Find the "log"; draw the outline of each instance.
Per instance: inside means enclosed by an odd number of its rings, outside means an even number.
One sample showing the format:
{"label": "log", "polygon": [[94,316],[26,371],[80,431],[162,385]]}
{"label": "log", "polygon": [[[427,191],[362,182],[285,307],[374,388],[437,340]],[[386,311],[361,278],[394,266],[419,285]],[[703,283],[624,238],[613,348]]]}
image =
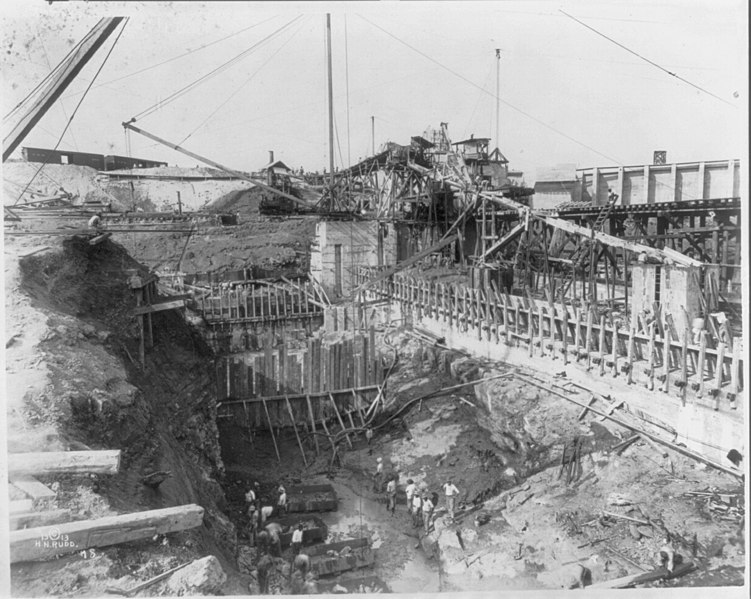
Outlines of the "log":
{"label": "log", "polygon": [[120,450],[104,450],[98,451],[43,452],[25,453],[8,453],[8,470],[9,476],[26,473],[35,475],[48,474],[94,473],[101,474],[116,474],[119,468]]}
{"label": "log", "polygon": [[587,589],[595,589],[628,588],[640,584],[656,581],[662,579],[668,579],[677,578],[692,571],[696,568],[692,562],[677,565],[672,573],[669,573],[666,568],[662,567],[651,571],[627,576],[590,585]]}
{"label": "log", "polygon": [[28,475],[12,476],[9,481],[13,486],[25,493],[33,502],[49,500],[56,498],[56,493],[39,481]]}
{"label": "log", "polygon": [[139,315],[172,309],[183,308],[185,307],[185,300],[183,299],[176,300],[154,304],[142,306],[134,308],[133,313],[135,315]]}
{"label": "log", "polygon": [[48,527],[38,527],[10,532],[10,563],[48,559],[63,554],[75,553],[88,548],[106,546],[152,537],[157,534],[162,534],[195,528],[203,523],[204,508],[194,504],[121,515],[92,520],[87,520],[58,525],[52,529]]}
{"label": "log", "polygon": [[32,526],[36,527],[41,526],[48,526],[52,524],[56,524],[69,521],[71,517],[71,512],[67,509],[57,509],[53,510],[34,512],[27,512],[12,514],[9,519],[10,523],[10,530],[16,530],[26,528]]}

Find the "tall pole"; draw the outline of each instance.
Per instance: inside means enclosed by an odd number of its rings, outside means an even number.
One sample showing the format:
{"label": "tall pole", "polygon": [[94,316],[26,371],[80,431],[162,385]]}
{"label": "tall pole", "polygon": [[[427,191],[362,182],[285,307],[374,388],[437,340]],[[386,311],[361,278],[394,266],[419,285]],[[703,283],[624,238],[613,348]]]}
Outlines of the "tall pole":
{"label": "tall pole", "polygon": [[500,49],[496,49],[497,67],[496,90],[496,148],[500,149],[499,132],[499,108],[500,102],[499,98],[500,78]]}
{"label": "tall pole", "polygon": [[371,116],[371,120],[372,138],[372,155],[375,155],[375,148],[374,135],[375,137],[374,128],[374,116]]}
{"label": "tall pole", "polygon": [[334,143],[333,120],[333,93],[332,70],[331,32],[331,27],[330,12],[326,16],[327,40],[328,81],[329,128],[329,164],[330,170],[329,181],[332,188],[334,184]]}

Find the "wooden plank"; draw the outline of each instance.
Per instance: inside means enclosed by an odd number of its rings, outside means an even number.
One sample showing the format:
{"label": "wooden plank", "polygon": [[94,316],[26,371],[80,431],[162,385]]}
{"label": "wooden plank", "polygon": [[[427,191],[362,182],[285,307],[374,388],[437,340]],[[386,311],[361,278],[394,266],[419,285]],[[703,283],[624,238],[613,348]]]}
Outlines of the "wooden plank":
{"label": "wooden plank", "polygon": [[271,434],[274,447],[278,462],[281,463],[281,461],[273,425],[270,416],[266,402],[262,397],[261,400],[269,427]]}
{"label": "wooden plank", "polygon": [[687,562],[676,566],[673,572],[669,573],[666,568],[662,567],[649,572],[643,572],[605,581],[588,586],[587,589],[611,589],[628,588],[639,584],[643,584],[663,579],[677,578],[695,569],[693,562]]}
{"label": "wooden plank", "polygon": [[336,447],[333,441],[332,436],[329,431],[326,425],[325,420],[323,417],[321,420],[322,429],[323,428],[329,440],[332,447],[332,451],[336,454]]}
{"label": "wooden plank", "polygon": [[25,528],[51,525],[69,521],[71,517],[71,511],[68,509],[58,509],[54,510],[23,512],[13,514],[9,516],[10,530],[17,530]]}
{"label": "wooden plank", "polygon": [[180,506],[90,520],[72,522],[55,526],[57,539],[49,538],[49,527],[40,527],[14,531],[9,534],[11,563],[53,558],[57,555],[73,553],[93,547],[107,546],[152,537],[156,534],[162,534],[195,528],[203,523],[204,508],[194,504]]}
{"label": "wooden plank", "polygon": [[294,431],[296,439],[302,455],[304,464],[307,468],[308,465],[304,449],[296,426],[295,419],[289,399],[286,395],[285,397],[286,405],[290,418]]}
{"label": "wooden plank", "polygon": [[33,499],[23,499],[21,500],[14,500],[9,502],[9,514],[15,514],[24,513],[33,510]]}
{"label": "wooden plank", "polygon": [[39,481],[31,476],[25,475],[20,475],[16,476],[11,476],[9,481],[12,485],[26,494],[34,503],[54,499],[57,494]]}
{"label": "wooden plank", "polygon": [[707,338],[707,331],[703,330],[700,333],[700,344],[697,368],[697,374],[698,384],[697,397],[702,397],[704,392],[705,368]]}
{"label": "wooden plank", "polygon": [[718,351],[717,362],[715,370],[715,382],[714,409],[718,411],[719,407],[720,391],[723,383],[724,365],[724,357],[726,345],[723,343],[718,343]]}
{"label": "wooden plank", "polygon": [[316,430],[315,421],[310,395],[309,394],[305,396],[309,415],[311,422],[312,429],[313,435],[316,451],[316,455],[319,455],[320,451],[317,432]]}
{"label": "wooden plank", "polygon": [[119,467],[121,450],[104,450],[98,451],[45,452],[27,453],[8,453],[8,475],[25,473],[34,475],[49,474],[94,473],[101,474],[117,474]]}
{"label": "wooden plank", "polygon": [[[343,430],[346,430],[346,426],[342,418],[338,409],[333,395],[329,392],[329,398],[333,406],[335,413],[340,424]],[[349,434],[345,433],[345,437],[350,448],[353,446],[350,439]]]}

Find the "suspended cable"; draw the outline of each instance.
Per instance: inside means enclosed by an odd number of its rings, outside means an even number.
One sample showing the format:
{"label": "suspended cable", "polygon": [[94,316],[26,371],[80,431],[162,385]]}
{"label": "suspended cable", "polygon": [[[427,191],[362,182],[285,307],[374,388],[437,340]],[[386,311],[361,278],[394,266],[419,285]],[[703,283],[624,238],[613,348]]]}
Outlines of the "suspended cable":
{"label": "suspended cable", "polygon": [[[109,84],[118,82],[142,73],[159,67],[189,55],[203,50],[228,39],[273,20],[277,16],[273,16],[260,23],[255,24],[228,35],[219,39],[188,51],[184,53],[165,60],[156,64],[149,66],[111,80],[103,82],[96,86],[95,89]],[[67,95],[70,96],[78,95],[80,92]]]}
{"label": "suspended cable", "polygon": [[347,167],[351,166],[350,129],[350,106],[349,83],[348,52],[348,41],[347,18],[346,14],[344,15],[345,47],[345,78],[346,92],[347,138]]}
{"label": "suspended cable", "polygon": [[668,74],[704,93],[713,97],[732,107],[737,108],[734,104],[715,94],[687,80],[673,72],[652,61],[622,44],[602,33],[559,8],[560,12],[591,31],[613,43],[631,54],[636,56],[651,65]]}
{"label": "suspended cable", "polygon": [[249,83],[296,35],[304,24],[305,21],[301,21],[297,28],[287,40],[256,70],[223,102],[183,139],[176,145],[181,145],[186,141],[197,131],[202,127],[222,108]]}
{"label": "suspended cable", "polygon": [[535,122],[565,138],[613,162],[620,164],[620,161],[599,151],[585,143],[580,141],[560,130],[512,104],[506,100],[497,96],[493,93],[485,91],[477,84],[461,74],[448,67],[391,33],[371,21],[362,15],[357,15],[364,20],[384,33],[428,60],[474,87],[495,98],[505,105]]}
{"label": "suspended cable", "polygon": [[[53,69],[50,61],[41,35],[37,27],[37,32],[43,52],[45,60],[49,69]],[[61,98],[59,104],[62,112],[65,119],[68,119],[68,115]],[[76,139],[74,134],[71,129],[71,136],[75,150],[78,151],[78,147]]]}
{"label": "suspended cable", "polygon": [[157,102],[134,116],[133,119],[139,119],[149,115],[177,99],[199,85],[223,72],[256,50],[261,46],[290,26],[303,17],[299,15],[249,48],[227,61],[180,89],[170,95],[165,99]]}
{"label": "suspended cable", "polygon": [[[102,62],[81,98],[73,111],[52,151],[56,151],[87,95],[96,79],[104,67],[121,36],[129,19],[126,17],[118,34]],[[39,167],[23,191],[14,202],[15,206],[26,192],[42,169],[46,166],[47,162],[43,162]]]}
{"label": "suspended cable", "polygon": [[56,76],[64,64],[76,54],[80,51],[81,46],[86,38],[83,38],[69,51],[61,62],[38,83],[22,100],[3,117],[3,121],[8,118],[22,106],[26,104],[36,92],[40,90],[49,80]]}

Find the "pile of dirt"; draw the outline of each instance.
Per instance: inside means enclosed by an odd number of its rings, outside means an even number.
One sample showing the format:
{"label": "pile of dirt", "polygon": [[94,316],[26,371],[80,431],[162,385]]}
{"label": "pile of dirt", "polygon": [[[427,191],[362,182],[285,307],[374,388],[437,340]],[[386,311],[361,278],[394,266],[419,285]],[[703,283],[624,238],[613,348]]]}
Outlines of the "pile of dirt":
{"label": "pile of dirt", "polygon": [[27,186],[31,183],[21,202],[32,199],[32,194],[36,197],[48,197],[57,195],[63,191],[74,195],[72,201],[75,206],[87,202],[112,203],[113,210],[125,210],[125,204],[120,202],[115,196],[107,192],[99,182],[97,169],[85,166],[54,164],[31,163],[23,161],[9,161],[3,164],[3,191],[6,205],[14,204]]}

